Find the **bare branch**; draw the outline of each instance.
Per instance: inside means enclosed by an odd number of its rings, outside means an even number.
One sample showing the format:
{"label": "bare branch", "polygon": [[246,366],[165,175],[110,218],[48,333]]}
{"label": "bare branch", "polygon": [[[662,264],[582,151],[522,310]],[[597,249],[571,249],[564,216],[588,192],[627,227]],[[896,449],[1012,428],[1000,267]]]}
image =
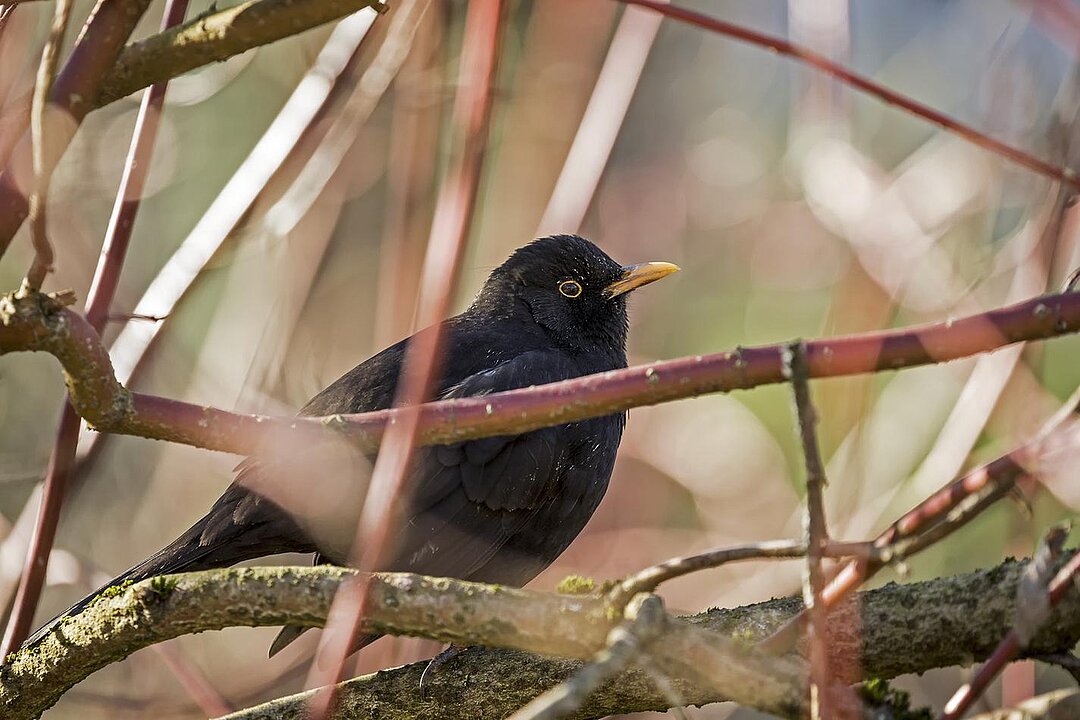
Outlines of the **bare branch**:
{"label": "bare branch", "polygon": [[[1047,618],[1051,607],[1062,599],[1066,592],[1074,586],[1074,580],[1080,569],[1080,554],[1073,555],[1050,579],[1049,577],[1068,531],[1061,528],[1051,530],[1018,587],[1017,610],[1013,627],[995,649],[988,660],[976,673],[970,682],[960,687],[945,705],[942,720],[959,720],[1009,662],[1016,658],[1029,643],[1030,639]],[[1040,588],[1030,587],[1045,581],[1049,578],[1049,583]],[[1041,597],[1035,601],[1029,596],[1037,592]]]}
{"label": "bare branch", "polygon": [[805,542],[789,540],[778,540],[728,547],[696,555],[672,559],[637,572],[616,585],[608,594],[608,600],[612,607],[618,609],[624,608],[631,599],[638,594],[652,592],[663,582],[698,571],[719,567],[728,563],[762,559],[789,559],[803,557],[806,553]]}
{"label": "bare branch", "polygon": [[[98,95],[103,79],[114,64],[124,44],[149,5],[150,0],[99,0],[81,33],[62,70],[57,76],[49,93],[48,102],[57,117],[66,116],[65,122],[57,122],[50,135],[48,163],[54,164],[60,159],[85,116],[92,109],[91,100]],[[15,176],[23,176],[30,163],[26,145],[16,147],[0,175],[0,257],[4,253],[29,212],[28,199],[19,187]],[[15,125],[21,127],[30,104],[25,101],[13,112]]]}
{"label": "bare branch", "polygon": [[969,142],[1044,176],[1080,188],[1080,179],[1073,169],[1055,165],[993,138],[930,107],[841,66],[820,54],[781,38],[774,37],[700,13],[659,0],[618,0],[626,4],[645,7],[667,17],[758,46],[795,59],[806,65],[817,69],[844,83],[939,126]]}
{"label": "bare branch", "polygon": [[635,597],[626,607],[625,613],[626,621],[609,631],[606,646],[590,662],[583,666],[564,682],[539,696],[511,716],[509,720],[556,720],[577,711],[591,694],[603,683],[631,665],[644,648],[661,634],[666,625],[667,617],[661,600],[655,595],[642,594]]}
{"label": "bare branch", "polygon": [[[1066,447],[1075,445],[1080,397],[1079,389],[1046,424],[1035,438],[988,463],[968,472],[921,502],[888,527],[873,542],[879,553],[850,560],[836,573],[823,590],[822,600],[829,607],[836,605],[890,562],[900,561],[945,538],[1012,491],[1018,481],[1029,474],[1047,449],[1060,445]],[[782,653],[794,646],[801,623],[805,618],[802,614],[779,630],[762,645],[767,652]]]}
{"label": "bare branch", "polygon": [[71,0],[56,0],[53,20],[40,62],[31,107],[31,141],[34,178],[29,204],[32,239],[35,255],[24,282],[27,288],[34,291],[39,290],[46,276],[52,269],[54,254],[46,229],[46,207],[49,187],[55,160],[47,151],[47,142],[55,121],[48,109],[48,99],[53,83],[61,47],[67,30],[71,7]]}
{"label": "bare branch", "polygon": [[[221,570],[153,578],[101,599],[78,615],[61,620],[41,641],[10,656],[0,671],[0,707],[11,720],[36,716],[87,675],[145,646],[187,633],[232,626],[323,625],[337,588],[356,572],[342,568],[320,566],[312,568],[266,568]],[[458,644],[516,648],[565,657],[588,658],[602,648],[612,625],[602,598],[560,595],[405,574],[383,573],[369,575],[369,613],[360,625],[364,633],[416,635]],[[714,631],[674,620],[656,657],[667,670],[676,666],[683,675],[690,663],[706,676],[712,692],[755,706],[778,711],[800,708],[801,674],[798,663],[746,652]]]}
{"label": "bare branch", "polygon": [[[0,297],[0,354],[19,351],[45,351],[60,359],[76,411],[98,430],[177,442],[214,450],[251,454],[290,434],[319,439],[329,426],[365,449],[376,449],[385,426],[400,416],[400,409],[324,418],[280,418],[240,414],[127,391],[115,379],[109,359],[92,327],[78,314],[45,295],[15,293]],[[784,381],[781,366],[782,346],[774,345],[671,360],[483,397],[428,403],[421,410],[419,443],[436,444],[531,430],[706,393],[748,388]],[[1080,329],[1080,294],[1041,297],[1000,309],[934,325],[806,342],[811,377],[831,377],[936,363],[995,349],[1011,343],[1073,333]],[[979,473],[1022,475],[1017,456],[1001,458]],[[955,507],[957,490],[952,485],[927,501],[937,509]],[[963,487],[984,486],[986,477],[971,473],[962,480]]]}
{"label": "bare branch", "polygon": [[225,60],[230,57],[341,18],[368,7],[382,13],[389,9],[386,0],[249,0],[223,10],[210,9],[186,23],[125,47],[95,98],[95,107],[101,107],[155,83],[165,81],[204,65]]}
{"label": "bare branch", "polygon": [[[162,83],[151,88],[141,104],[128,157],[87,300],[86,319],[96,332],[101,333],[116,290],[153,152],[167,83]],[[69,400],[65,399],[57,434],[45,479],[43,497],[26,557],[15,600],[0,648],[1,657],[21,645],[27,636],[43,585],[63,500],[74,463],[81,424]],[[47,247],[48,241],[44,235],[44,202],[47,195],[49,165],[41,160],[39,184],[31,200],[31,219],[36,245],[38,232]],[[187,0],[168,0],[162,20],[162,27],[174,26],[184,18],[188,4]],[[39,165],[38,153],[43,154],[35,143],[35,166]],[[40,284],[40,277],[36,287],[29,274],[27,286],[36,289]],[[35,259],[35,268],[43,258],[40,252]]]}
{"label": "bare branch", "polygon": [[803,582],[803,597],[809,620],[807,631],[809,646],[811,681],[810,711],[812,720],[834,717],[831,699],[831,680],[828,661],[828,608],[820,600],[825,581],[822,560],[829,540],[824,507],[824,487],[827,481],[816,434],[817,414],[811,399],[808,380],[809,374],[805,343],[797,340],[786,347],[783,357],[783,371],[792,383],[798,427],[806,470],[806,510],[804,528],[807,551]]}

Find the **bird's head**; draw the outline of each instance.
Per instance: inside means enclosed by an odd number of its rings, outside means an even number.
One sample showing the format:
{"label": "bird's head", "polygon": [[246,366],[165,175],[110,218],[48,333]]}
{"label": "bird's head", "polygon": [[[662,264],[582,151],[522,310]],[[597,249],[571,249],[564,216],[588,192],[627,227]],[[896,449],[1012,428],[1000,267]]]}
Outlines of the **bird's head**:
{"label": "bird's head", "polygon": [[620,265],[590,241],[575,235],[554,235],[538,239],[514,252],[504,263],[492,272],[477,299],[477,307],[494,310],[511,307],[518,313],[523,306],[560,346],[579,351],[601,351],[625,354],[627,329],[626,296],[630,291],[677,271],[678,267],[669,263],[653,262],[627,266]]}

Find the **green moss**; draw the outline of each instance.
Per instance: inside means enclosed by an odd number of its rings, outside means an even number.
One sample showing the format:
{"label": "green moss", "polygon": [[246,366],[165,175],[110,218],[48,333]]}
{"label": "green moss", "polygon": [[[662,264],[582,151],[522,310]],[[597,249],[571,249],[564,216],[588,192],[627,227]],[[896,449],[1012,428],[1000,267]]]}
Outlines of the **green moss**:
{"label": "green moss", "polygon": [[131,580],[127,580],[117,585],[113,585],[105,588],[100,591],[94,601],[95,602],[105,599],[117,597],[125,592],[130,587],[135,583]]}
{"label": "green moss", "polygon": [[579,575],[569,575],[562,579],[556,586],[555,591],[562,594],[581,595],[591,594],[597,590],[597,584],[593,579]]}
{"label": "green moss", "polygon": [[178,579],[172,576],[158,576],[151,579],[150,588],[154,593],[161,597],[167,597],[177,587]]}
{"label": "green moss", "polygon": [[913,710],[910,706],[910,693],[892,688],[887,680],[879,678],[872,678],[861,685],[859,691],[862,698],[872,709],[876,710],[888,708],[891,712],[889,716],[897,720],[933,720],[933,715],[929,709],[923,708]]}
{"label": "green moss", "polygon": [[759,639],[756,633],[747,627],[742,629],[737,629],[730,637],[739,651],[748,652],[754,649]]}

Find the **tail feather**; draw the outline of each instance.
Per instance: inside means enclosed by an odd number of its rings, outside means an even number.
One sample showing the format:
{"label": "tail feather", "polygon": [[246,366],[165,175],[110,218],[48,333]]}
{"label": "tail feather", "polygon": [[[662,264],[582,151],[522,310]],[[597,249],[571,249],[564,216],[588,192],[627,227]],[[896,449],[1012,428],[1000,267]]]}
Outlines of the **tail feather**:
{"label": "tail feather", "polygon": [[161,575],[226,567],[262,556],[287,552],[314,552],[314,546],[286,513],[274,504],[233,484],[207,514],[172,543],[87,596],[35,632],[23,645],[28,646],[39,642],[61,619],[79,614],[109,590]]}

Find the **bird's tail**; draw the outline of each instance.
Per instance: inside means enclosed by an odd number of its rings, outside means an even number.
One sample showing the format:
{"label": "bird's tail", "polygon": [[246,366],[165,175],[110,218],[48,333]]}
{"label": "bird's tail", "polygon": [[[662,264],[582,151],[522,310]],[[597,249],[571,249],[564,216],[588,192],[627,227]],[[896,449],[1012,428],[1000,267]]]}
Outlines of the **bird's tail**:
{"label": "bird's tail", "polygon": [[24,648],[35,644],[62,619],[79,614],[104,594],[115,588],[121,588],[155,576],[225,567],[276,552],[310,552],[296,533],[290,534],[295,526],[278,523],[272,530],[263,523],[251,524],[237,521],[233,503],[219,501],[210,512],[170,544],[93,592],[39,629],[24,644]]}

